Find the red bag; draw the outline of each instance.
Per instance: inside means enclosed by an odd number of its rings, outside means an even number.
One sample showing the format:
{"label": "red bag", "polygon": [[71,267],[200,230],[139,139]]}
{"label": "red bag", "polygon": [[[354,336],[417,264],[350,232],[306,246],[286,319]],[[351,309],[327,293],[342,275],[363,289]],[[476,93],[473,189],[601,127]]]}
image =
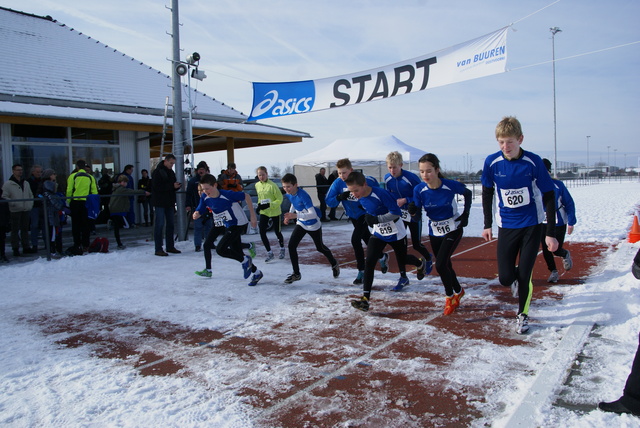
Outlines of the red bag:
{"label": "red bag", "polygon": [[102,253],[108,253],[109,242],[107,238],[103,237],[96,237],[89,247],[88,252],[91,253],[101,252]]}

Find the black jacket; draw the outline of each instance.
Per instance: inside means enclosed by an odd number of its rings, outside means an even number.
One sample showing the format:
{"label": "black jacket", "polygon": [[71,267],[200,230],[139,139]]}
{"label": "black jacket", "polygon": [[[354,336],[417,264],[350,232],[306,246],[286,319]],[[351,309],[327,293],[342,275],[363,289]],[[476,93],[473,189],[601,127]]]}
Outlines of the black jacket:
{"label": "black jacket", "polygon": [[153,206],[166,208],[173,207],[176,202],[176,190],[173,185],[177,181],[176,176],[173,170],[166,167],[162,161],[161,162],[152,173],[151,192],[151,203]]}

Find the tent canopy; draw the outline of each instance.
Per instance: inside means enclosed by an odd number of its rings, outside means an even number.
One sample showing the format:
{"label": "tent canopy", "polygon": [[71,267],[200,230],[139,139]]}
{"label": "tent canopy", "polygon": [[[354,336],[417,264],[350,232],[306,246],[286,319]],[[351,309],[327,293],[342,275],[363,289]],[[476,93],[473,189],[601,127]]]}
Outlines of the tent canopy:
{"label": "tent canopy", "polygon": [[415,164],[425,152],[414,147],[408,145],[392,135],[375,137],[362,138],[338,139],[324,148],[300,157],[293,161],[294,165],[311,166],[323,166],[327,164],[335,164],[337,160],[344,158],[349,158],[353,166],[371,166],[384,164],[386,160],[386,156],[393,151],[397,151],[402,154],[404,163],[408,165],[410,162]]}

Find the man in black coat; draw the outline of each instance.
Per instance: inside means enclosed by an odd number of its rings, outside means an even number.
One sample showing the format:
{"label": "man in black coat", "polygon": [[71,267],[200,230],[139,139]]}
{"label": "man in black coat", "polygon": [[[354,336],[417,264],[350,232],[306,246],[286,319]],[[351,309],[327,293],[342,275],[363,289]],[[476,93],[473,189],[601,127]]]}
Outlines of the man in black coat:
{"label": "man in black coat", "polygon": [[[176,157],[170,153],[156,168],[152,174],[151,203],[154,208],[155,221],[154,222],[154,230],[155,256],[168,256],[167,252],[177,254],[182,252],[174,247],[174,219],[176,199],[176,191],[181,188],[182,183],[177,182],[176,176],[172,168],[176,162]],[[166,253],[163,249],[163,239],[162,232],[166,221]]]}
{"label": "man in black coat", "polygon": [[318,198],[320,203],[321,218],[319,219],[324,222],[330,221],[326,218],[326,205],[325,198],[329,188],[329,182],[326,176],[325,177],[326,169],[321,167],[319,173],[315,175],[315,178],[317,189]]}

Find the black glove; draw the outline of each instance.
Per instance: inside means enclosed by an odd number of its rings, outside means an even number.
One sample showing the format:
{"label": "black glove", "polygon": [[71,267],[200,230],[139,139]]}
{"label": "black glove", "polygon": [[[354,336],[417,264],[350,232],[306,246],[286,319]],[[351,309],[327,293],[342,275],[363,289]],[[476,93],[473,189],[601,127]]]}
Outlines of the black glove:
{"label": "black glove", "polygon": [[336,199],[339,201],[343,201],[348,200],[349,197],[351,193],[350,191],[345,191],[336,196]]}
{"label": "black glove", "polygon": [[460,227],[465,227],[468,225],[469,213],[467,212],[462,212],[464,213],[460,215],[457,220],[460,221]]}
{"label": "black glove", "polygon": [[265,203],[263,204],[258,204],[257,208],[259,211],[267,209],[270,207],[270,203]]}
{"label": "black glove", "polygon": [[366,214],[365,215],[365,219],[366,223],[370,226],[372,226],[379,223],[379,220],[377,216],[376,215]]}
{"label": "black glove", "polygon": [[410,204],[409,202],[408,209],[407,207],[408,212],[411,216],[415,216],[419,211],[419,209],[417,205],[413,202],[411,202]]}

